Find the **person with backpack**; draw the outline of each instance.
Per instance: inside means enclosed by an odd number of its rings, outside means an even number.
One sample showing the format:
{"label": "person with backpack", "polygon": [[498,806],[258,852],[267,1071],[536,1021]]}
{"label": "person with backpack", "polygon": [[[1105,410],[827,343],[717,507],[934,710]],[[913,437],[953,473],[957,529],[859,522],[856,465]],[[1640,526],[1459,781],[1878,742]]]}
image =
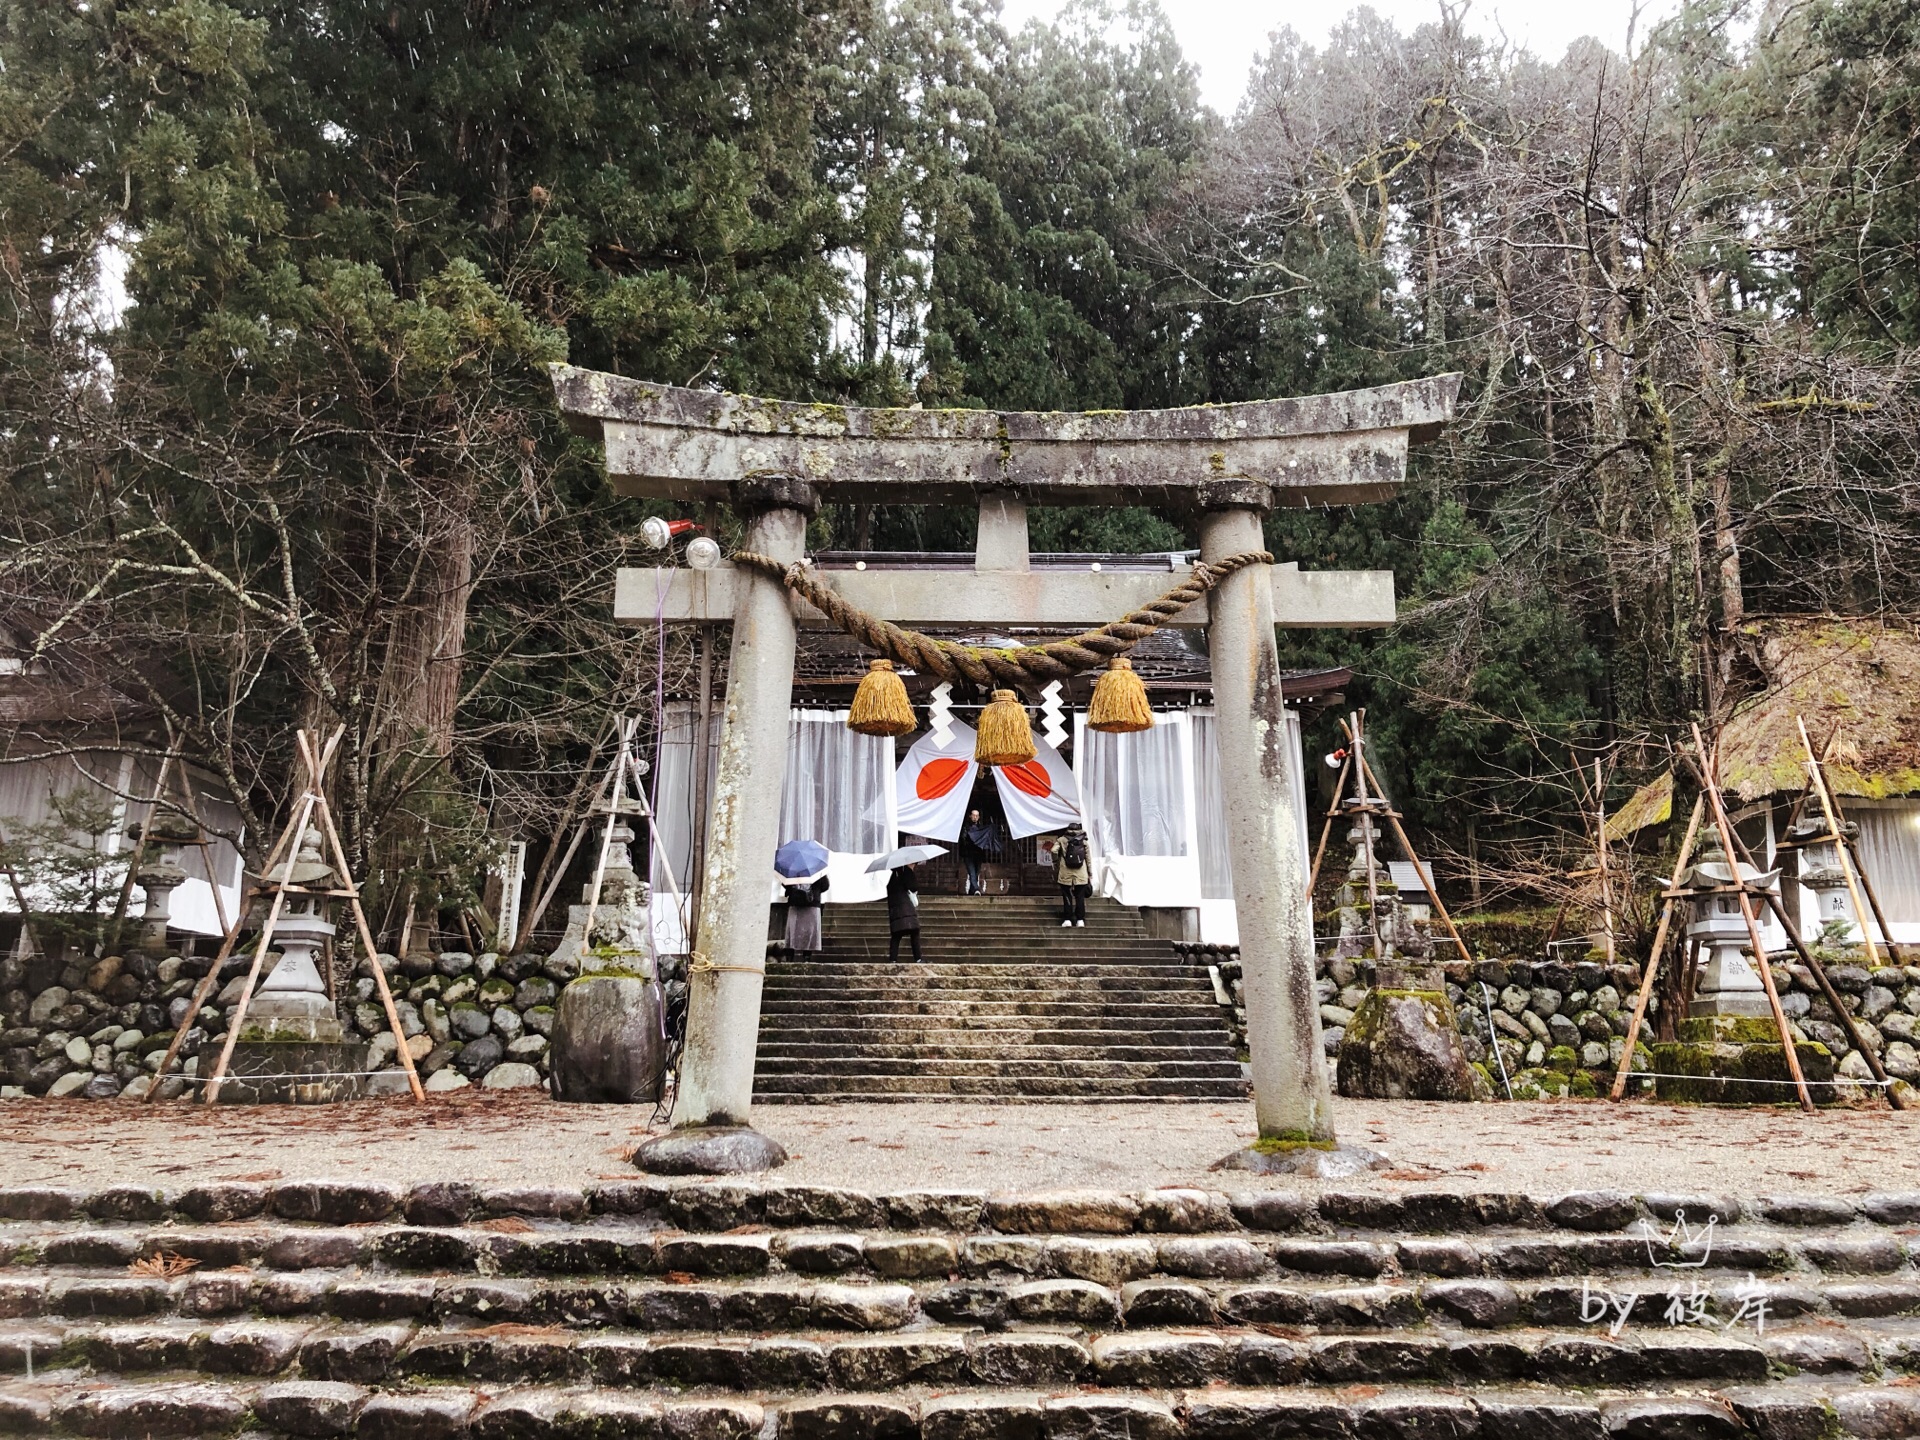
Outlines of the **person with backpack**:
{"label": "person with backpack", "polygon": [[1052,847],[1056,883],[1060,889],[1062,904],[1061,928],[1085,926],[1085,901],[1091,895],[1090,856],[1087,834],[1078,822],[1072,822]]}

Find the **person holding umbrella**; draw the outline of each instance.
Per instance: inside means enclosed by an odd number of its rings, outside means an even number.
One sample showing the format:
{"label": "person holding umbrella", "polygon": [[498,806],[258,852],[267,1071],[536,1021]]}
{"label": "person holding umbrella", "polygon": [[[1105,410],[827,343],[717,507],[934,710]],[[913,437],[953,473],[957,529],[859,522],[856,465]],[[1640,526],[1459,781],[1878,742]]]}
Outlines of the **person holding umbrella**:
{"label": "person holding umbrella", "polygon": [[984,894],[981,873],[982,862],[1000,859],[1001,847],[995,826],[983,816],[982,811],[976,808],[969,812],[961,837],[959,852],[966,869],[966,895]]}
{"label": "person holding umbrella", "polygon": [[889,960],[897,963],[902,939],[910,939],[913,963],[921,963],[924,959],[921,947],[916,878],[918,864],[946,852],[943,847],[929,844],[903,847],[879,857],[868,866],[868,873],[891,870],[886,892],[890,935]]}
{"label": "person holding umbrella", "polygon": [[775,869],[784,887],[787,906],[785,941],[787,950],[794,959],[805,959],[817,954],[822,949],[821,898],[829,888],[827,876],[828,852],[824,846],[813,840],[798,840],[782,845],[775,855]]}

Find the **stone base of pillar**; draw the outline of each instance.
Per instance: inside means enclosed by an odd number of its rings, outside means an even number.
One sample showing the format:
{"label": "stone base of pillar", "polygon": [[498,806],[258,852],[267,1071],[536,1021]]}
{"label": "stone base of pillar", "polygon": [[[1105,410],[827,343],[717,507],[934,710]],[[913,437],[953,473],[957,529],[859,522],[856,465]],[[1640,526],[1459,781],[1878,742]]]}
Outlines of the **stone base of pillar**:
{"label": "stone base of pillar", "polygon": [[[276,1038],[244,1039],[236,1043],[217,1101],[221,1104],[325,1104],[363,1099],[367,1093],[368,1046],[363,1043],[314,1040],[287,1033]],[[218,1059],[219,1044],[209,1043],[199,1054],[198,1074],[210,1075]]]}
{"label": "stone base of pillar", "polygon": [[787,1162],[787,1153],[782,1145],[750,1127],[740,1126],[687,1127],[655,1138],[640,1146],[634,1157],[634,1165],[648,1173],[667,1175],[714,1175],[755,1173],[772,1169]]}
{"label": "stone base of pillar", "polygon": [[1342,1179],[1372,1171],[1392,1168],[1392,1162],[1379,1152],[1364,1147],[1345,1144],[1322,1145],[1310,1142],[1296,1142],[1263,1148],[1259,1145],[1233,1152],[1212,1164],[1209,1169],[1265,1175],[1285,1175],[1324,1180]]}

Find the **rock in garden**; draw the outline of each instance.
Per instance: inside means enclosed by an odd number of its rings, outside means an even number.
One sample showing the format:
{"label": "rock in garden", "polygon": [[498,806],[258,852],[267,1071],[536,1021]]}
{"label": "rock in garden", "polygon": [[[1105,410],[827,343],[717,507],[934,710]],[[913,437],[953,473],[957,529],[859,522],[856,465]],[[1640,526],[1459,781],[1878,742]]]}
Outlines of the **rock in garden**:
{"label": "rock in garden", "polygon": [[1340,1044],[1337,1065],[1338,1089],[1345,1097],[1471,1101],[1474,1094],[1472,1076],[1451,1008],[1439,989],[1375,989],[1356,1013]]}
{"label": "rock in garden", "polygon": [[95,1077],[89,1072],[76,1072],[63,1073],[50,1087],[47,1092],[48,1098],[61,1098],[75,1094],[85,1088]]}
{"label": "rock in garden", "polygon": [[568,984],[561,994],[551,1038],[551,1068],[556,1099],[587,1103],[654,1103],[659,1099],[665,1055],[657,988],[652,982],[633,976],[594,974]]}
{"label": "rock in garden", "polygon": [[487,1074],[482,1082],[484,1087],[498,1089],[535,1087],[542,1083],[540,1073],[531,1065],[518,1062],[506,1062],[494,1066]]}
{"label": "rock in garden", "polygon": [[504,1059],[505,1049],[504,1044],[497,1036],[485,1035],[466,1044],[453,1061],[453,1066],[470,1077],[484,1072]]}
{"label": "rock in garden", "polygon": [[468,1087],[471,1083],[466,1077],[451,1069],[442,1069],[428,1078],[422,1086],[425,1091],[439,1093]]}
{"label": "rock in garden", "polygon": [[466,1039],[477,1039],[487,1033],[490,1021],[487,1013],[476,1005],[464,1002],[454,1006],[450,1014],[450,1022],[453,1034]]}

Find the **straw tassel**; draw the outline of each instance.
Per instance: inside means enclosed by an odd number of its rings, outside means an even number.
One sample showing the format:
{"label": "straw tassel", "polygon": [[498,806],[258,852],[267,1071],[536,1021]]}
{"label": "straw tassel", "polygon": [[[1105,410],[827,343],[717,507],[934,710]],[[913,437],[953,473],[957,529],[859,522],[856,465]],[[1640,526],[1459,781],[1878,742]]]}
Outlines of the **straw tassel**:
{"label": "straw tassel", "polygon": [[1007,689],[995,689],[990,702],[981,713],[977,729],[976,762],[992,766],[1018,765],[1034,759],[1036,751],[1027,714],[1015,691]]}
{"label": "straw tassel", "polygon": [[891,660],[880,658],[871,660],[869,673],[861,679],[851,704],[847,724],[850,729],[860,734],[893,737],[909,734],[917,727],[913,711],[903,680],[894,672]]}
{"label": "straw tassel", "polygon": [[1129,657],[1117,656],[1110,659],[1108,671],[1099,678],[1090,702],[1087,722],[1090,729],[1105,733],[1131,733],[1151,729],[1153,722],[1150,707],[1143,683],[1133,671]]}

